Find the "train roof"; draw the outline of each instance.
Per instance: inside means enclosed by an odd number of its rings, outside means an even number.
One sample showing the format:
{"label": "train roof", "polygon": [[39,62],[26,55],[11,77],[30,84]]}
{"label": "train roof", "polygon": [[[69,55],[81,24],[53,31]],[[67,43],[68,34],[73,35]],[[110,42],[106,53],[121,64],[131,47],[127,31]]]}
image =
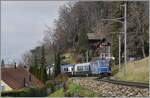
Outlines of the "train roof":
{"label": "train roof", "polygon": [[61,66],[73,66],[75,64],[61,64]]}
{"label": "train roof", "polygon": [[90,64],[90,62],[86,63],[79,63],[75,65],[77,66],[86,66]]}

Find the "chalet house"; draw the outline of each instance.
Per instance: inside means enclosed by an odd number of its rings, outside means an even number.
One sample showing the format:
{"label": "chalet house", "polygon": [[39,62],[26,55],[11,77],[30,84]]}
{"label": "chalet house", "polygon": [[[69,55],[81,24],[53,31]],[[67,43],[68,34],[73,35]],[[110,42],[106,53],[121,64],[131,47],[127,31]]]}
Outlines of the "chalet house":
{"label": "chalet house", "polygon": [[42,87],[45,85],[33,75],[23,67],[19,66],[18,67],[12,68],[2,68],[1,71],[1,91],[5,91],[18,90],[25,87],[29,88],[30,87]]}
{"label": "chalet house", "polygon": [[97,47],[97,45],[103,42],[104,38],[96,33],[87,33],[89,43],[90,47],[90,48],[95,50]]}
{"label": "chalet house", "polygon": [[[89,46],[90,51],[92,52],[93,56],[100,56],[101,58],[104,57],[110,57],[110,50],[111,46],[110,41],[109,43],[107,39],[106,41],[106,38],[104,34],[102,33],[87,33],[88,40]],[[77,35],[75,39],[76,43],[78,43],[78,37]]]}

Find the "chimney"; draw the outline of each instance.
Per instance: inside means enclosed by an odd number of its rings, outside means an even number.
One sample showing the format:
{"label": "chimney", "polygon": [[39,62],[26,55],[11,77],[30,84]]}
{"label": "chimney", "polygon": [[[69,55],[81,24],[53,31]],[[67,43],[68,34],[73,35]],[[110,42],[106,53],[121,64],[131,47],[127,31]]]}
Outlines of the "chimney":
{"label": "chimney", "polygon": [[24,76],[23,83],[24,88],[25,86],[25,78]]}
{"label": "chimney", "polygon": [[31,83],[31,73],[29,76],[29,80]]}

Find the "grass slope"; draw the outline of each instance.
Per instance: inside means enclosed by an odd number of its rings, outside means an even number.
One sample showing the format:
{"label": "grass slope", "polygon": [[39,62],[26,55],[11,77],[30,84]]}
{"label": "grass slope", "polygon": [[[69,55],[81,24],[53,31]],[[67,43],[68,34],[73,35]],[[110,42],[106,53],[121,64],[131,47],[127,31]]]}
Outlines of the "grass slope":
{"label": "grass slope", "polygon": [[49,95],[49,97],[64,97],[64,92],[63,88],[56,90],[55,92]]}
{"label": "grass slope", "polygon": [[[122,69],[122,71],[117,73],[114,77],[119,80],[131,81],[135,82],[148,83],[149,83],[149,72],[148,61],[149,57],[143,59],[142,60],[130,62],[127,64],[127,74],[125,77],[123,72],[125,71],[123,70],[124,66]],[[125,65],[121,65],[123,66]]]}

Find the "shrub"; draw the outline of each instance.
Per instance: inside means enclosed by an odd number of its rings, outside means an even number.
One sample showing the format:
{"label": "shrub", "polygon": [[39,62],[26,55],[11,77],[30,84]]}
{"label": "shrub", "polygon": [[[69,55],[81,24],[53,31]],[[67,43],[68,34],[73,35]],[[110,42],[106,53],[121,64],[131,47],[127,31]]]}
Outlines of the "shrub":
{"label": "shrub", "polygon": [[53,93],[48,95],[50,96],[48,97],[64,97],[64,92],[63,88],[57,90]]}
{"label": "shrub", "polygon": [[68,76],[64,74],[59,74],[55,79],[55,81],[58,81],[63,82],[68,80]]}
{"label": "shrub", "polygon": [[19,90],[9,91],[3,92],[2,91],[1,96],[5,96],[16,97],[43,97],[47,95],[46,90],[46,88],[44,87],[40,88],[24,88]]}
{"label": "shrub", "polygon": [[70,96],[74,96],[74,94],[78,94],[81,89],[82,88],[78,85],[72,83],[71,85],[70,83],[67,91],[67,95]]}
{"label": "shrub", "polygon": [[47,82],[46,84],[47,88],[51,88],[51,92],[54,92],[55,88],[54,82]]}
{"label": "shrub", "polygon": [[117,74],[119,70],[118,65],[114,66],[112,66],[111,70],[112,68],[112,75],[113,75]]}

